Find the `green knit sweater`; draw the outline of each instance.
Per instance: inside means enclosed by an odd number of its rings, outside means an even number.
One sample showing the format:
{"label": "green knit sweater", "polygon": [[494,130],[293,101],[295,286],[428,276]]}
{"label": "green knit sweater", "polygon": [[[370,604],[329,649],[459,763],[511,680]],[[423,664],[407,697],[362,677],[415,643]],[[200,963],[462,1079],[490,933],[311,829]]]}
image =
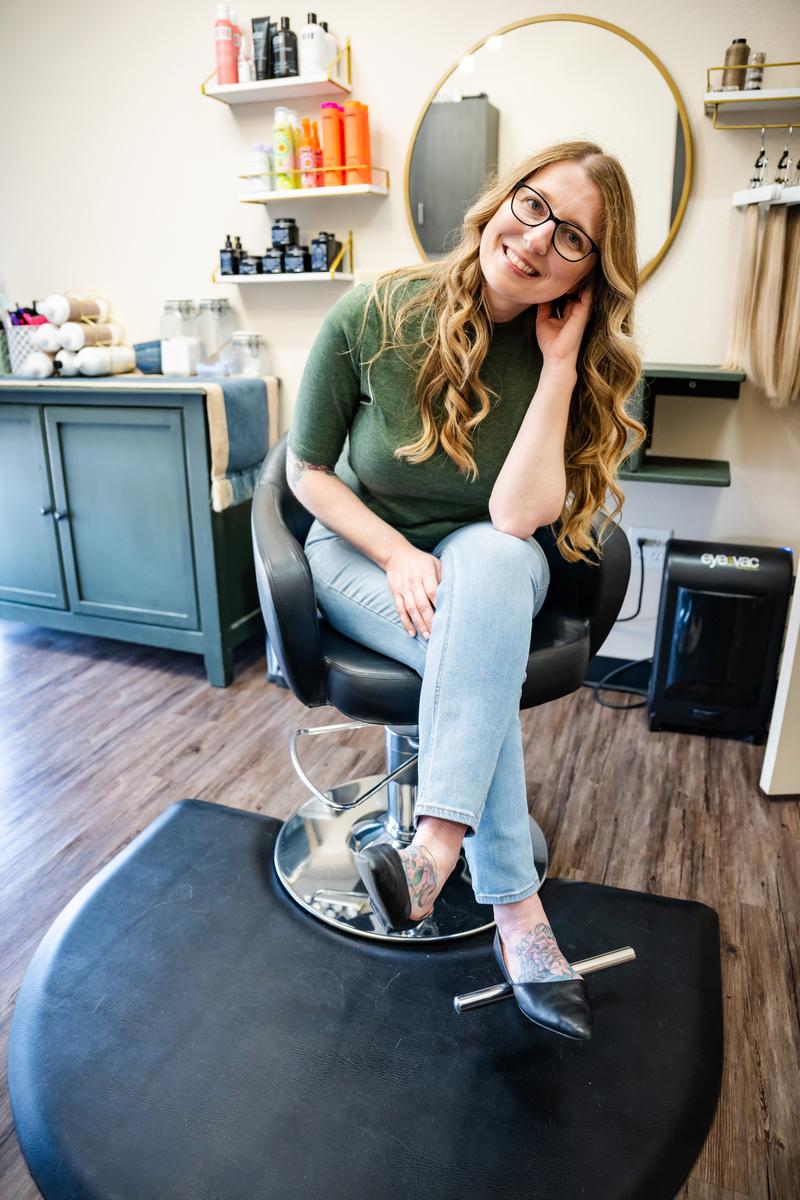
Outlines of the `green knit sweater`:
{"label": "green knit sweater", "polygon": [[[497,395],[486,418],[473,432],[473,451],[479,478],[469,482],[440,446],[432,457],[419,464],[393,458],[393,450],[418,438],[422,428],[415,397],[416,370],[399,353],[388,350],[368,369],[362,365],[380,346],[381,321],[373,304],[363,338],[359,334],[370,285],[363,284],[347,292],[330,310],[308,356],[288,437],[288,446],[301,461],[334,467],[335,473],[370,509],[419,548],[430,552],[444,536],[468,523],[489,519],[488,504],[493,485],[516,437],[539,380],[543,361],[527,311],[513,320],[495,326],[489,350],[481,370],[481,378]],[[407,288],[420,288],[423,283],[414,280]]]}

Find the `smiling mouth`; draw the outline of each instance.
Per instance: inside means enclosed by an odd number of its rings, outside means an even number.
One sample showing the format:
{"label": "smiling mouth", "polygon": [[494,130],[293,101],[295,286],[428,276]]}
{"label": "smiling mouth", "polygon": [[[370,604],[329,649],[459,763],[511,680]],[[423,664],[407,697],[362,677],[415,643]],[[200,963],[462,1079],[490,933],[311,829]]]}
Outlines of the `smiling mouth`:
{"label": "smiling mouth", "polygon": [[533,278],[539,277],[540,273],[517,255],[511,248],[503,243],[502,248],[504,256],[515,269],[528,277]]}

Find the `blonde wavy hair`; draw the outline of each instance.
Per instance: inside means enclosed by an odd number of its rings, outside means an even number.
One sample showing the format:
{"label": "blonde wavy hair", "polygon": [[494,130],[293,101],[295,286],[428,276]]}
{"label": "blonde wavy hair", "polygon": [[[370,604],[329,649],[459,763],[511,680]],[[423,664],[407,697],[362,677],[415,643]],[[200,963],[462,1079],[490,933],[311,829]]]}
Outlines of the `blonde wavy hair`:
{"label": "blonde wavy hair", "polygon": [[[362,336],[373,304],[380,315],[382,327],[381,347],[364,365],[368,367],[388,349],[410,355],[417,374],[416,399],[423,429],[417,440],[395,450],[394,456],[417,464],[433,456],[440,445],[465,477],[478,478],[478,469],[472,454],[472,432],[489,414],[493,394],[480,379],[480,370],[489,348],[493,328],[479,256],[482,231],[517,183],[550,164],[569,160],[580,164],[603,196],[602,226],[597,240],[602,256],[602,271],[595,269],[592,309],[577,361],[577,384],[570,407],[565,442],[566,497],[555,542],[565,560],[591,562],[584,552],[590,550],[600,557],[604,532],[622,507],[624,494],[615,482],[619,466],[646,438],[644,426],[625,410],[640,377],[641,359],[632,337],[632,315],[638,284],[634,202],[628,181],[620,162],[593,142],[578,140],[556,144],[523,160],[501,175],[494,175],[464,215],[459,244],[441,260],[386,272],[376,278],[363,313]],[[607,490],[616,503],[599,530],[597,542],[592,535],[592,519],[605,502]],[[402,300],[404,285],[420,278],[428,284]],[[528,334],[535,343],[534,322],[531,318]],[[417,338],[411,339],[412,325],[418,325]]]}

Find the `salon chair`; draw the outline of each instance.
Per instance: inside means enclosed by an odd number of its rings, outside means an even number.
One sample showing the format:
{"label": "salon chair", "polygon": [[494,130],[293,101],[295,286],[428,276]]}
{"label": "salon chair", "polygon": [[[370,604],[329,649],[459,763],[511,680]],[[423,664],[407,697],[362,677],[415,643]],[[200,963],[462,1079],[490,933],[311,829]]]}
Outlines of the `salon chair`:
{"label": "salon chair", "polygon": [[[289,489],[286,476],[286,434],[273,447],[261,467],[252,504],[252,528],[257,585],[269,642],[287,686],[307,708],[331,705],[351,721],[298,729],[292,737],[290,751],[295,770],[312,795],[282,826],[275,843],[274,864],[279,880],[292,898],[316,918],[352,935],[383,940],[448,940],[481,932],[493,924],[491,907],[476,903],[464,852],[438,898],[433,913],[415,929],[386,933],[372,910],[354,863],[354,854],[373,840],[389,841],[398,849],[412,841],[417,782],[418,710],[422,679],[412,668],[341,635],[318,611],[311,570],[304,552],[304,541],[314,518]],[[588,659],[600,649],[617,617],[627,589],[630,570],[630,548],[624,533],[614,524],[606,533],[600,564],[567,563],[558,552],[551,527],[540,527],[535,536],[546,553],[552,577],[544,604],[532,623],[530,654],[519,707],[527,709],[567,695],[582,686]],[[374,724],[384,727],[386,773],[348,780],[326,788],[310,779],[298,754],[302,739],[360,728]],[[531,817],[531,836],[540,882],[546,878],[548,854],[543,832]]]}

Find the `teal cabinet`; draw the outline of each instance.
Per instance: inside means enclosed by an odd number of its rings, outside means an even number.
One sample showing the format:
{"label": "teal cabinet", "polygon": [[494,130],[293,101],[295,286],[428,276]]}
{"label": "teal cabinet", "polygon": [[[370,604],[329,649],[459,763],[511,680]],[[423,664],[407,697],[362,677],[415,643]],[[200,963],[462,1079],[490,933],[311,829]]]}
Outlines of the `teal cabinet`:
{"label": "teal cabinet", "polygon": [[139,408],[89,409],[64,405],[43,410],[53,481],[54,504],[59,512],[58,533],[71,610],[75,613],[194,629],[199,627],[189,502],[181,414],[176,410]]}
{"label": "teal cabinet", "polygon": [[209,443],[203,390],[148,390],[119,387],[12,386],[5,379],[0,387],[0,617],[202,654],[211,684],[225,687],[233,677],[233,648],[263,630],[252,559],[249,500],[215,513],[210,504]]}
{"label": "teal cabinet", "polygon": [[53,517],[55,510],[46,449],[42,433],[41,408],[12,404],[0,405],[0,600],[63,610],[67,604],[56,526]]}

